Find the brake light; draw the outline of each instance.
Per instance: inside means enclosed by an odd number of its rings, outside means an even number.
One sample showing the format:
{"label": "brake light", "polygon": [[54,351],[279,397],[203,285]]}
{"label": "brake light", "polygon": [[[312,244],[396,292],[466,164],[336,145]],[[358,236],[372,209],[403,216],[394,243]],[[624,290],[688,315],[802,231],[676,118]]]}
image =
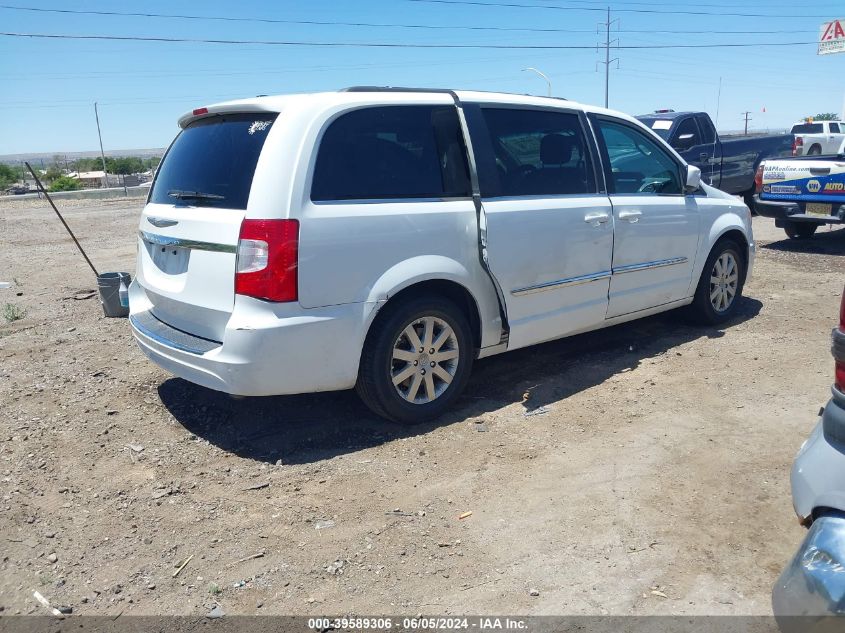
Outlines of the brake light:
{"label": "brake light", "polygon": [[799,155],[799,149],[803,149],[803,137],[795,137],[793,142],[792,149],[792,155],[795,156]]}
{"label": "brake light", "polygon": [[754,178],[755,192],[759,194],[762,190],[763,184],[763,177],[764,165],[765,164],[761,163],[756,170]]}
{"label": "brake light", "polygon": [[298,300],[297,274],[298,262],[298,238],[299,224],[297,220],[255,220],[245,219],[241,225],[238,245],[235,281],[235,293],[275,302],[289,302]]}
{"label": "brake light", "polygon": [[202,107],[193,110],[192,113],[194,116],[198,116],[206,114],[208,114],[208,110],[206,107]]}
{"label": "brake light", "polygon": [[834,330],[834,337],[832,349],[835,361],[835,385],[840,391],[845,391],[845,291],[843,291],[840,307],[839,323],[838,332]]}

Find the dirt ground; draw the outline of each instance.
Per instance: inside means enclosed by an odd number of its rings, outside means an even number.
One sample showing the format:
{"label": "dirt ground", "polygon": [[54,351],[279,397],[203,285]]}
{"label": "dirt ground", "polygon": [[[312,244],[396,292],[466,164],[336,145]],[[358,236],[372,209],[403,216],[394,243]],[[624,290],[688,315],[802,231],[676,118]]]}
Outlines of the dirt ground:
{"label": "dirt ground", "polygon": [[[673,313],[481,361],[458,408],[438,423],[404,430],[374,418],[352,392],[238,400],[174,379],[147,361],[133,343],[126,319],[106,319],[92,290],[95,280],[49,208],[39,201],[0,203],[0,281],[16,281],[0,298],[26,311],[23,319],[0,323],[0,610],[6,614],[44,613],[32,591],[79,614],[205,614],[217,604],[227,613],[516,614],[770,614],[770,586],[804,535],[790,506],[790,463],[828,397],[833,370],[829,343],[845,278],[845,229],[821,231],[811,242],[791,242],[765,218],[754,219],[759,257],[737,319],[722,330],[691,327]],[[100,269],[133,271],[139,202],[63,202],[69,222]],[[546,414],[526,416],[526,407],[547,406]]]}

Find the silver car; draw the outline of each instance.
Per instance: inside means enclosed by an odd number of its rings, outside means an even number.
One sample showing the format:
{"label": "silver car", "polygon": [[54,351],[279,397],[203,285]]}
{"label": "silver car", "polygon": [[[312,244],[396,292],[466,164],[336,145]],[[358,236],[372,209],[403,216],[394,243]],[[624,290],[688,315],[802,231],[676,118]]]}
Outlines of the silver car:
{"label": "silver car", "polygon": [[810,527],[808,534],[775,585],[772,598],[773,610],[782,631],[845,631],[845,292],[843,292],[839,326],[832,331],[832,351],[835,361],[835,382],[832,388],[832,397],[825,407],[811,436],[801,448],[794,463],[791,478],[793,505],[803,525]]}

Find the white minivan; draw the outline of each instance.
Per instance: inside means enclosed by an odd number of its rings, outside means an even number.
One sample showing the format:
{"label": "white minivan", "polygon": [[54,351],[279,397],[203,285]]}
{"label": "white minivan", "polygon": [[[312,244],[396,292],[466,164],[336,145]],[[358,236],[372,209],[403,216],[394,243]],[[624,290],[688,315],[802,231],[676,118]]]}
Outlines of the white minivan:
{"label": "white minivan", "polygon": [[653,133],[630,116],[561,99],[479,92],[365,87],[335,92],[254,98],[199,108],[179,119],[181,130],[161,162],[139,225],[137,275],[130,289],[131,327],[143,352],[162,368],[189,381],[230,394],[260,396],[355,388],[373,412],[395,421],[414,423],[438,416],[461,395],[475,359],[685,306],[704,323],[719,323],[732,316],[755,258],[749,210],[739,199],[700,183],[700,173]]}

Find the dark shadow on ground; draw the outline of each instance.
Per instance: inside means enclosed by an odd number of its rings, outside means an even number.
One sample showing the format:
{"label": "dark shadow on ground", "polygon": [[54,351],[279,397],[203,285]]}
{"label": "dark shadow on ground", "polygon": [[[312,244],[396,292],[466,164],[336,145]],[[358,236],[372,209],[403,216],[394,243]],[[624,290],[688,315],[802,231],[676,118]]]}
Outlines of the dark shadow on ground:
{"label": "dark shadow on ground", "polygon": [[[378,445],[397,438],[424,434],[437,427],[462,421],[522,400],[523,393],[530,391],[530,407],[546,406],[601,383],[619,372],[637,367],[643,360],[663,354],[682,344],[702,337],[717,338],[723,336],[723,329],[688,325],[678,310],[629,323],[512,352],[477,362],[468,388],[455,408],[435,422],[412,427],[402,427],[377,418],[350,391],[275,397],[237,399],[175,378],[165,381],[158,389],[163,404],[187,430],[221,448],[243,457],[270,463],[308,463]],[[756,316],[763,305],[757,299],[743,298],[734,319],[723,327],[728,328]]]}
{"label": "dark shadow on ground", "polygon": [[845,256],[845,225],[832,225],[832,228],[825,226],[820,227],[813,237],[805,239],[791,239],[785,236],[783,240],[768,243],[762,243],[761,248],[777,251],[799,253]]}

